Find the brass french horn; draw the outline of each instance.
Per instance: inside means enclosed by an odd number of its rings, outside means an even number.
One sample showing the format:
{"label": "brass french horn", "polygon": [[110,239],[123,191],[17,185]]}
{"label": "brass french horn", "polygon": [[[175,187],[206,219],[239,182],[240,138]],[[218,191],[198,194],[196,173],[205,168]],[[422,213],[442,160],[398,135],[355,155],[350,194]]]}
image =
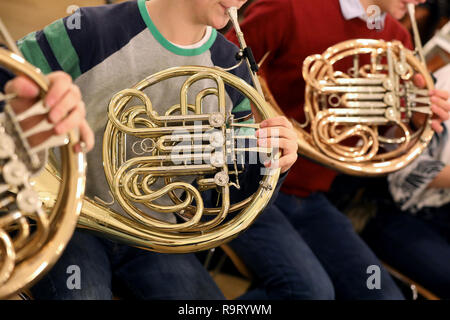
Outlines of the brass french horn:
{"label": "brass french horn", "polygon": [[[0,299],[9,297],[38,280],[40,276],[50,269],[62,253],[71,237],[76,225],[81,207],[81,198],[84,192],[85,172],[84,153],[74,153],[73,147],[78,138],[74,133],[64,136],[51,138],[37,146],[29,147],[27,137],[49,129],[53,127],[45,120],[28,130],[23,130],[19,123],[25,119],[48,112],[41,101],[22,113],[16,115],[8,102],[16,97],[0,93],[0,103],[5,104],[4,111],[0,115]],[[0,68],[17,75],[25,75],[37,84],[43,97],[48,89],[47,80],[41,72],[23,59],[0,19],[0,32],[13,52],[0,48]],[[59,146],[61,159],[60,178],[57,184],[53,184],[55,168],[47,164],[47,149]],[[52,200],[45,205],[47,194],[51,194]]]}
{"label": "brass french horn", "polygon": [[[234,203],[230,196],[231,187],[239,189],[244,182],[238,179],[243,170],[241,158],[249,151],[259,154],[266,159],[276,159],[279,155],[276,150],[257,147],[255,135],[239,131],[258,128],[258,124],[248,123],[247,119],[236,119],[226,108],[226,86],[232,87],[244,95],[253,104],[263,120],[275,116],[262,95],[243,80],[218,67],[184,66],[165,70],[152,75],[133,86],[113,95],[108,108],[108,120],[103,139],[103,158],[105,174],[113,196],[124,212],[117,212],[104,203],[85,197],[78,226],[99,235],[126,244],[153,251],[168,253],[184,253],[210,249],[230,240],[246,229],[262,211],[272,197],[281,169],[268,169],[262,176],[257,190],[249,197]],[[178,103],[171,107],[163,114],[158,114],[152,104],[151,98],[143,91],[164,81],[183,76]],[[188,103],[188,93],[199,81],[210,80],[212,85],[197,92],[193,104]],[[216,207],[206,208],[203,199],[208,191],[218,195]],[[205,112],[203,105],[206,97],[215,99],[215,109]],[[229,11],[233,22],[237,23],[236,9]],[[255,143],[250,148],[244,140]],[[134,155],[128,149],[131,145],[131,150],[139,149]]]}
{"label": "brass french horn", "polygon": [[[427,69],[423,56],[414,15],[414,5],[409,10],[414,28],[416,47],[419,58],[412,51],[407,49],[398,41],[388,42],[381,40],[357,39],[339,43],[327,49],[324,53],[310,56],[303,63],[302,73],[306,83],[304,111],[307,122],[301,124],[292,119],[298,138],[299,153],[307,157],[346,174],[364,176],[373,176],[384,175],[402,168],[415,159],[426,147],[433,135],[431,127],[431,105],[428,92],[434,88],[433,81]],[[263,82],[264,91],[277,113],[284,114],[269,91],[267,83]],[[426,83],[426,88],[417,88],[412,80],[415,74],[422,74]],[[351,61],[354,65],[346,72],[340,72],[334,68],[344,60]]]}

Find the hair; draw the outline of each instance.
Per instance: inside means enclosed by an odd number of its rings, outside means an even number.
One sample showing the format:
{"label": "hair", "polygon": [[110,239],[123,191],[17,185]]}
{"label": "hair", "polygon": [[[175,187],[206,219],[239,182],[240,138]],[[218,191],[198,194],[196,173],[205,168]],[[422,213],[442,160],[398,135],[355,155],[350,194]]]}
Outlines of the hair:
{"label": "hair", "polygon": [[427,0],[427,2],[419,6],[425,8],[429,11],[429,15],[422,26],[420,31],[422,39],[424,43],[431,39],[439,26],[442,19],[448,19],[450,16],[450,5],[448,0]]}

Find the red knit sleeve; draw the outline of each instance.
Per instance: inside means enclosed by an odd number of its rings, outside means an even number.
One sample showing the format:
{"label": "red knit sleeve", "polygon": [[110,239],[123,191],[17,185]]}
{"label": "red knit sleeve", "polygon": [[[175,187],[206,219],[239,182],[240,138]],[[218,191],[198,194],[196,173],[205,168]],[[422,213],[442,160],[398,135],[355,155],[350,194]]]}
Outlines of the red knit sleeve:
{"label": "red knit sleeve", "polygon": [[[243,21],[240,25],[244,35],[247,44],[253,51],[256,61],[259,62],[264,55],[269,51],[273,54],[280,48],[291,30],[289,26],[292,22],[292,16],[291,0],[258,0],[253,3],[246,9]],[[229,40],[238,45],[234,29],[232,29],[225,35]]]}
{"label": "red knit sleeve", "polygon": [[405,28],[403,28],[401,34],[400,39],[399,39],[403,44],[405,47],[411,50],[414,50],[414,46],[411,35]]}

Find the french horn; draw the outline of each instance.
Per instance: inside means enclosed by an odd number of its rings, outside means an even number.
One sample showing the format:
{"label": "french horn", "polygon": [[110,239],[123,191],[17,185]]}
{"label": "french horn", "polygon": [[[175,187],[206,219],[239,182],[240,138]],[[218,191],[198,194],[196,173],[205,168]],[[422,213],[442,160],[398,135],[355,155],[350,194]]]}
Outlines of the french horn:
{"label": "french horn", "polygon": [[[242,164],[250,159],[242,160],[246,153],[258,154],[261,159],[276,160],[279,155],[276,149],[256,147],[256,136],[244,131],[258,128],[258,124],[248,123],[247,118],[236,118],[226,108],[226,85],[237,90],[253,104],[263,120],[274,116],[261,93],[244,81],[226,70],[217,67],[183,66],[164,70],[148,77],[130,88],[122,90],[113,96],[108,107],[108,120],[103,139],[103,161],[105,174],[114,200],[124,210],[120,213],[103,201],[84,197],[78,227],[121,243],[152,251],[167,253],[185,253],[210,249],[232,239],[249,227],[268,203],[274,192],[281,169],[267,169],[261,176],[257,190],[247,198],[234,201],[230,197],[231,188],[240,189],[245,182],[238,179],[243,170]],[[178,103],[169,108],[164,114],[158,114],[153,106],[151,97],[143,91],[164,81],[179,77],[183,78]],[[196,83],[207,78],[213,85],[196,92],[194,104],[188,103],[188,93]],[[215,109],[204,112],[203,103],[208,96],[215,100]],[[216,197],[217,207],[206,207],[203,200],[212,193]],[[237,10],[230,9],[232,21],[237,24]],[[174,215],[176,220],[163,219]],[[249,63],[243,56],[238,66],[245,61]],[[240,53],[249,52],[243,48]],[[159,213],[159,217],[150,213]]]}
{"label": "french horn", "polygon": [[[81,207],[81,199],[84,192],[85,172],[84,154],[74,152],[73,147],[78,140],[77,134],[71,133],[66,136],[54,136],[36,146],[30,146],[26,138],[53,128],[45,119],[28,130],[21,128],[20,122],[35,116],[47,114],[48,110],[44,106],[42,100],[24,112],[16,114],[9,102],[15,99],[15,95],[7,95],[0,92],[0,104],[4,104],[4,109],[0,116],[0,299],[8,298],[31,285],[53,266],[65,248],[75,229]],[[48,89],[47,78],[37,69],[24,60],[11,37],[0,19],[0,33],[12,51],[0,48],[0,68],[14,75],[25,75],[37,84],[43,98]],[[48,149],[58,146],[61,159],[59,177],[56,185],[52,184],[55,177],[56,168],[48,163]],[[51,203],[45,203],[47,194],[51,194]]]}
{"label": "french horn", "polygon": [[[382,40],[359,39],[342,42],[330,47],[323,53],[310,56],[303,62],[302,74],[306,84],[304,109],[306,122],[301,124],[292,119],[298,138],[299,153],[307,157],[346,174],[361,176],[379,176],[401,169],[415,159],[426,147],[433,135],[431,124],[432,112],[429,91],[434,88],[433,81],[427,69],[423,55],[414,14],[414,4],[409,9],[415,35],[416,52],[407,49],[398,41],[387,42]],[[270,92],[266,82],[262,81],[266,97],[278,114],[284,114]],[[425,80],[425,88],[416,87],[412,78],[417,74],[421,74]],[[346,72],[339,71],[336,66],[347,60],[353,66]]]}

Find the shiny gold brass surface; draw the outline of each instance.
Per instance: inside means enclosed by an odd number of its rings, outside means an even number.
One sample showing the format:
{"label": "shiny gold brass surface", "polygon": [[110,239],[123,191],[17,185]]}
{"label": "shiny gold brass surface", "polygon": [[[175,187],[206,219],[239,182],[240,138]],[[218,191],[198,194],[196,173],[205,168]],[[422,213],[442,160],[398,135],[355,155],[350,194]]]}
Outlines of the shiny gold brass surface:
{"label": "shiny gold brass surface", "polygon": [[[59,179],[54,176],[55,169],[48,165],[38,176],[26,181],[39,195],[44,205],[33,212],[26,212],[16,204],[20,195],[16,187],[6,185],[2,182],[2,190],[0,196],[0,299],[8,298],[26,287],[30,286],[52,267],[64,250],[74,231],[81,207],[81,199],[84,192],[85,172],[85,164],[84,155],[73,151],[74,143],[78,140],[72,132],[69,136],[69,144],[59,148],[61,157],[61,178]],[[48,88],[47,80],[41,72],[29,64],[18,53],[13,53],[4,49],[0,49],[0,67],[9,71],[16,75],[25,75],[35,82],[40,89],[43,97]],[[0,159],[0,166],[3,177],[5,170],[5,159]],[[3,96],[4,102],[15,98]],[[1,26],[0,31],[5,32],[4,26]],[[48,197],[51,193],[51,202]],[[4,36],[8,42],[8,37]]]}
{"label": "shiny gold brass surface", "polygon": [[[407,49],[398,41],[388,42],[381,40],[357,39],[342,42],[330,47],[322,54],[312,55],[304,60],[302,74],[306,83],[304,111],[306,122],[301,124],[291,119],[298,136],[299,153],[313,160],[347,174],[363,176],[379,176],[401,169],[415,159],[426,147],[433,135],[431,124],[432,113],[429,92],[435,86],[421,54],[417,58],[413,51]],[[283,115],[282,111],[271,94],[267,83],[263,81],[263,89],[268,100],[278,114]],[[419,74],[425,79],[425,88],[418,88],[414,83],[414,77]],[[421,53],[420,38],[416,35],[416,52]],[[342,65],[352,65],[347,71],[342,72]]]}
{"label": "shiny gold brass surface", "polygon": [[[303,74],[306,83],[304,107],[310,133],[297,125],[299,136],[309,135],[313,142],[313,150],[309,147],[301,147],[299,151],[310,157],[321,158],[324,163],[347,174],[371,176],[387,174],[405,166],[413,160],[423,151],[433,135],[431,127],[431,104],[428,93],[433,87],[433,82],[424,64],[414,56],[413,52],[404,48],[400,42],[387,42],[380,40],[370,40],[358,39],[340,43],[326,50],[323,54],[309,57],[304,61]],[[334,70],[334,66],[343,59],[353,59],[353,67],[346,73]],[[425,78],[426,88],[417,88],[412,80],[415,74],[420,74]],[[361,64],[363,57],[367,58],[371,63]]]}
{"label": "shiny gold brass surface", "polygon": [[[248,227],[264,208],[273,194],[279,175],[279,169],[270,169],[261,179],[260,186],[251,197],[234,204],[229,196],[230,188],[239,188],[238,175],[240,171],[238,161],[239,153],[236,142],[235,128],[246,127],[246,123],[237,122],[226,109],[225,86],[236,88],[249,99],[264,119],[274,116],[270,111],[263,97],[243,80],[218,68],[195,66],[185,66],[165,70],[149,77],[130,88],[117,93],[111,100],[108,113],[109,117],[103,140],[103,158],[106,177],[115,200],[121,205],[127,216],[120,214],[97,202],[86,199],[83,205],[79,226],[124,243],[153,251],[170,253],[193,252],[212,248],[232,239]],[[150,98],[143,91],[159,82],[180,76],[186,79],[180,91],[180,103],[168,109],[165,114],[159,115],[153,108]],[[187,91],[194,83],[206,79],[213,80],[214,87],[203,89],[196,95],[196,105],[187,105]],[[147,151],[129,158],[126,152],[127,142],[134,139],[136,143],[149,145]],[[218,206],[214,208],[205,208],[202,193],[212,189],[219,193]],[[203,98],[210,95],[217,97],[217,108],[215,112],[205,113],[202,107]],[[177,214],[178,222],[161,220],[152,216],[151,211],[168,215]],[[180,147],[179,142],[192,138],[192,145]],[[273,149],[249,148],[255,152],[270,153]],[[157,203],[163,197],[170,202]],[[245,138],[255,141],[255,136],[245,136]],[[136,99],[139,103],[129,103]],[[244,147],[240,151],[250,150]]]}
{"label": "shiny gold brass surface", "polygon": [[[123,90],[112,97],[108,110],[108,120],[103,139],[103,160],[105,173],[112,195],[124,212],[118,213],[111,209],[108,204],[86,198],[83,204],[79,225],[98,234],[129,245],[163,253],[182,253],[200,251],[215,247],[230,240],[246,229],[263,210],[272,196],[278,180],[280,169],[267,169],[258,164],[261,159],[254,159],[253,165],[264,171],[258,187],[251,196],[234,202],[230,197],[231,188],[240,189],[243,182],[239,180],[239,175],[252,159],[239,160],[250,152],[275,160],[280,156],[276,150],[258,147],[254,133],[240,131],[258,128],[258,124],[250,123],[243,118],[235,119],[231,112],[225,88],[233,88],[250,101],[253,111],[263,120],[275,116],[260,93],[241,79],[223,69],[215,67],[183,66],[164,70],[148,77],[129,89]],[[178,103],[170,107],[154,106],[151,100],[151,89],[166,81],[173,81],[170,86],[181,84]],[[205,207],[204,198],[207,192],[218,194],[216,207]],[[231,8],[229,13],[233,23],[237,24],[236,8]],[[246,141],[254,146],[249,146],[240,142]]]}

